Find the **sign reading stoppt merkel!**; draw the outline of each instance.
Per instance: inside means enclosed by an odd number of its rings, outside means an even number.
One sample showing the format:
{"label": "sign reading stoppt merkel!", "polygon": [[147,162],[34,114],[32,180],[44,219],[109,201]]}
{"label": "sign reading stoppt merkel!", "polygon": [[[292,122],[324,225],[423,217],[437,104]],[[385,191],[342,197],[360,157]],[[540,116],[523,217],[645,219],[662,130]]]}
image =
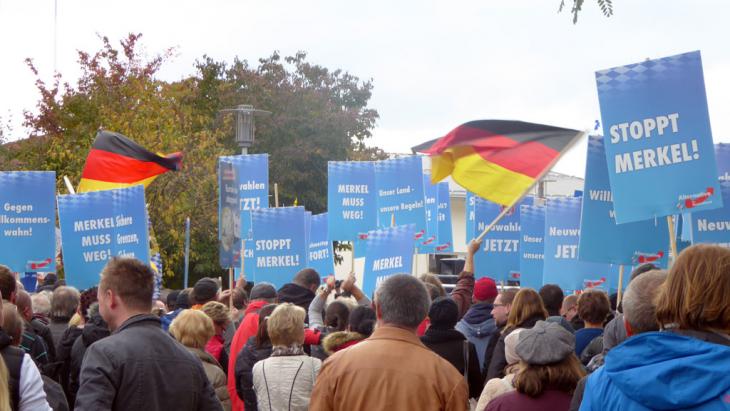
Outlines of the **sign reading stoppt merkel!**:
{"label": "sign reading stoppt merkel!", "polygon": [[412,224],[369,231],[367,239],[365,266],[363,280],[363,292],[371,297],[381,282],[390,276],[397,274],[410,274],[412,269],[414,249],[413,242],[416,227]]}
{"label": "sign reading stoppt merkel!", "polygon": [[11,171],[9,172],[0,172],[0,263],[19,273],[40,271],[55,272],[56,241],[55,226],[55,171]]}
{"label": "sign reading stoppt merkel!", "polygon": [[251,211],[253,235],[256,281],[264,281],[272,283],[278,288],[289,282],[297,272],[306,267],[307,259],[307,249],[305,229],[305,211],[303,207],[282,207],[278,208],[264,208]]}
{"label": "sign reading stoppt merkel!", "polygon": [[387,227],[392,225],[392,219],[398,225],[414,224],[416,232],[415,237],[419,242],[426,232],[426,221],[422,158],[418,156],[409,156],[375,162],[376,183],[378,198],[378,223],[380,227]]}
{"label": "sign reading stoppt merkel!", "polygon": [[631,266],[650,262],[660,267],[667,267],[669,239],[666,218],[660,218],[617,225],[614,217],[613,198],[609,182],[604,149],[604,138],[600,136],[590,136],[588,142],[585,185],[582,207],[579,248],[579,258],[584,261],[620,264]]}
{"label": "sign reading stoppt merkel!", "polygon": [[347,241],[354,241],[360,236],[377,227],[377,201],[375,183],[375,162],[357,162],[329,161],[328,166],[328,231],[330,240]]}
{"label": "sign reading stoppt merkel!", "polygon": [[722,207],[722,199],[720,195],[705,90],[700,52],[697,51],[599,71],[596,76],[605,140],[605,148],[617,224],[652,219],[685,211],[699,211]]}
{"label": "sign reading stoppt merkel!", "polygon": [[540,206],[522,205],[520,208],[520,262],[519,266],[520,278],[520,286],[538,289],[542,286],[543,274],[544,253],[545,247],[544,241],[545,225],[545,206]]}
{"label": "sign reading stoppt merkel!", "polygon": [[63,260],[67,283],[79,289],[86,289],[99,283],[99,273],[113,256],[136,258],[145,262],[149,261],[149,250],[148,229],[145,205],[144,189],[142,184],[126,188],[58,196],[58,208],[62,241]]}

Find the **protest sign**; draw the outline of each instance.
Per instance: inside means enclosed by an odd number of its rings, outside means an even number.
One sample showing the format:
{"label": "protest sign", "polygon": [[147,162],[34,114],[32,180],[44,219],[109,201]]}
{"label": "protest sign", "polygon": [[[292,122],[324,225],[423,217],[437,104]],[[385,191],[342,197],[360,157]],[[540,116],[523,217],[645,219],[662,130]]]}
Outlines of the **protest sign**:
{"label": "protest sign", "polygon": [[[520,261],[519,257],[520,221],[520,205],[528,204],[528,200],[523,200],[509,211],[492,229],[484,238],[481,249],[475,254],[475,268],[477,276],[487,276],[499,281],[514,281],[519,280],[519,269]],[[502,212],[503,206],[478,197],[475,201],[475,233],[480,233]]]}
{"label": "protest sign", "polygon": [[378,222],[380,227],[389,227],[394,219],[397,225],[414,224],[416,232],[415,236],[416,240],[420,240],[426,232],[426,219],[424,193],[422,161],[421,157],[415,156],[409,156],[376,162],[376,185],[378,192]]}
{"label": "protest sign", "polygon": [[382,281],[395,274],[410,274],[412,270],[413,258],[413,240],[415,233],[415,228],[414,224],[410,224],[369,231],[367,239],[365,266],[363,280],[363,292],[370,297]]}
{"label": "protest sign", "polygon": [[141,184],[126,188],[58,196],[58,208],[62,241],[63,260],[67,283],[81,290],[96,285],[99,281],[99,275],[109,259],[115,256],[136,258],[146,264],[150,262],[148,231],[145,205],[144,188]]}
{"label": "protest sign", "polygon": [[545,221],[544,250],[543,284],[557,284],[568,293],[586,288],[598,288],[607,290],[612,276],[618,277],[618,267],[607,264],[579,261],[578,256],[582,198],[578,197],[547,198]]}
{"label": "protest sign", "polygon": [[419,241],[417,241],[419,253],[425,254],[434,252],[435,248],[439,241],[438,234],[438,185],[431,183],[431,178],[430,174],[423,174],[424,195],[426,219],[426,231]]}
{"label": "protest sign", "polygon": [[435,248],[437,253],[453,253],[453,239],[451,213],[451,205],[449,187],[448,182],[440,182],[438,186],[438,242]]}
{"label": "protest sign", "polygon": [[722,181],[730,181],[730,144],[722,143],[718,143],[714,145],[715,149],[715,156],[717,165],[719,180]]}
{"label": "protest sign", "polygon": [[596,76],[605,140],[605,149],[617,224],[652,219],[685,211],[696,211],[720,208],[722,204],[719,188],[705,90],[700,51],[687,53],[613,68],[596,72]]}
{"label": "protest sign", "polygon": [[219,263],[222,268],[234,268],[240,265],[241,237],[241,219],[238,181],[236,169],[233,164],[223,159],[219,159]]}
{"label": "protest sign", "polygon": [[609,182],[604,146],[604,138],[600,136],[590,136],[588,142],[584,192],[581,216],[579,251],[579,259],[585,261],[619,264],[631,266],[650,262],[661,267],[667,267],[669,239],[666,218],[661,218],[627,223],[617,225],[614,217],[613,198]]}
{"label": "protest sign", "polygon": [[[691,213],[691,239],[693,244],[700,243],[712,243],[726,247],[730,247],[730,181],[724,181],[720,183],[721,185],[721,193],[725,207],[718,209]],[[687,223],[687,219],[683,222]]]}
{"label": "protest sign", "polygon": [[328,164],[328,224],[329,238],[334,241],[354,241],[359,234],[363,234],[377,227],[377,194],[375,186],[375,162],[353,162],[331,161]]}
{"label": "protest sign", "polygon": [[469,191],[466,191],[465,208],[465,223],[466,221],[465,230],[465,244],[469,244],[470,241],[475,238],[475,204],[477,196]]}
{"label": "protest sign", "polygon": [[520,208],[520,262],[519,266],[520,278],[520,286],[538,289],[543,285],[544,242],[545,224],[545,206],[522,205]]}
{"label": "protest sign", "polygon": [[310,231],[308,247],[308,267],[315,269],[320,275],[323,278],[330,275],[334,275],[334,270],[333,247],[332,242],[327,238],[328,232],[327,226],[328,222],[327,212],[311,216]]}
{"label": "protest sign", "polygon": [[0,231],[0,263],[19,273],[40,271],[55,272],[56,241],[55,226],[55,172],[31,171],[0,172]]}
{"label": "protest sign", "polygon": [[297,272],[306,267],[307,257],[307,248],[305,230],[305,211],[303,207],[282,207],[280,208],[264,208],[251,211],[252,226],[253,234],[256,281],[264,281],[272,283],[278,288],[289,282]]}

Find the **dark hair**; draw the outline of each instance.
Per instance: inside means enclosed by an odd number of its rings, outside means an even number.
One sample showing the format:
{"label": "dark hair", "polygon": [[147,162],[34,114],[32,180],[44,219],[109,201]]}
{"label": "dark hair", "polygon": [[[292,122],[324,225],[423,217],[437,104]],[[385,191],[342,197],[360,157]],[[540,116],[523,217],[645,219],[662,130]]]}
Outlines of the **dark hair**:
{"label": "dark hair", "polygon": [[349,306],[340,301],[332,301],[327,307],[325,311],[325,325],[335,331],[343,331],[347,328],[349,319],[350,311]]}
{"label": "dark hair", "polygon": [[12,272],[8,267],[4,265],[0,265],[0,291],[2,294],[2,298],[10,300],[11,294],[16,291],[17,285],[15,278]]}
{"label": "dark hair", "polygon": [[247,292],[242,288],[234,288],[231,293],[232,304],[236,309],[240,310],[244,309],[247,305],[249,300]]}
{"label": "dark hair", "polygon": [[377,319],[375,311],[372,308],[364,306],[358,306],[350,312],[349,321],[349,327],[352,332],[356,332],[365,336],[368,337],[373,333]]}
{"label": "dark hair", "polygon": [[564,294],[562,290],[558,285],[552,284],[546,284],[539,290],[539,294],[543,301],[545,307],[548,312],[549,316],[556,316],[560,315],[560,311],[564,297]]}
{"label": "dark hair", "polygon": [[630,277],[630,281],[632,281],[637,277],[640,275],[649,271],[656,270],[658,269],[658,267],[651,263],[646,263],[639,266],[633,270]]}
{"label": "dark hair", "polygon": [[261,308],[258,313],[259,315],[258,327],[256,335],[256,348],[261,348],[265,344],[270,341],[266,319],[272,314],[274,310],[277,306],[277,304],[268,304]]}
{"label": "dark hair", "polygon": [[454,328],[459,319],[459,311],[458,306],[454,300],[450,297],[439,297],[432,302],[428,313],[431,325],[434,329],[449,330]]}
{"label": "dark hair", "polygon": [[81,314],[87,322],[89,318],[88,312],[89,308],[93,303],[98,302],[98,288],[95,286],[84,291],[80,294],[80,298],[79,309]]}
{"label": "dark hair", "polygon": [[311,268],[305,268],[296,274],[293,279],[293,283],[294,283],[303,287],[308,288],[312,286],[319,286],[321,283],[320,275],[317,271]]}
{"label": "dark hair", "polygon": [[577,304],[578,314],[583,321],[595,324],[603,324],[603,323],[610,312],[610,302],[605,292],[593,289],[589,289],[579,295]]}
{"label": "dark hair", "polygon": [[187,288],[182,290],[181,290],[177,297],[176,302],[176,309],[187,309],[191,308],[190,298],[190,294],[193,288]]}
{"label": "dark hair", "polygon": [[179,290],[173,290],[167,295],[166,302],[169,311],[174,311],[177,307],[177,301],[178,295],[182,292]]}
{"label": "dark hair", "polygon": [[107,264],[102,271],[99,287],[101,291],[111,290],[118,295],[127,307],[146,312],[151,312],[154,286],[154,274],[151,268],[141,261],[134,258],[127,258],[113,257]]}

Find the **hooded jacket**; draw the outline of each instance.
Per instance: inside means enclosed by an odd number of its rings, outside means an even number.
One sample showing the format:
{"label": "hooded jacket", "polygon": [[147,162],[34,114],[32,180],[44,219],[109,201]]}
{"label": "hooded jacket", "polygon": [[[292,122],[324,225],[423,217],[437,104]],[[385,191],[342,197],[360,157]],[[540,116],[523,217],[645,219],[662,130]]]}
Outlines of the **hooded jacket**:
{"label": "hooded jacket", "polygon": [[472,306],[460,321],[456,324],[455,329],[463,334],[475,347],[480,367],[480,372],[484,372],[485,357],[488,345],[493,338],[498,338],[499,335],[495,320],[491,313],[493,305],[485,303],[480,303]]}
{"label": "hooded jacket", "polygon": [[339,331],[328,334],[322,341],[322,347],[327,356],[333,355],[336,352],[354,345],[366,339],[365,335],[356,332],[344,331]]}
{"label": "hooded jacket", "polygon": [[278,298],[280,303],[291,303],[304,309],[307,314],[310,304],[315,297],[315,293],[309,289],[294,283],[287,283],[278,290]]}
{"label": "hooded jacket", "polygon": [[607,353],[605,365],[588,377],[580,410],[673,410],[677,409],[698,410],[730,410],[730,346],[710,343],[670,332],[648,332],[630,338]]}
{"label": "hooded jacket", "polygon": [[227,387],[231,401],[231,409],[234,411],[243,411],[244,405],[236,390],[236,372],[229,372],[236,369],[236,362],[239,354],[251,337],[255,335],[258,329],[259,311],[262,307],[269,303],[264,300],[255,300],[248,305],[245,311],[244,318],[241,324],[238,328],[231,343],[228,367]]}
{"label": "hooded jacket", "polygon": [[255,363],[270,357],[273,349],[270,341],[265,342],[261,347],[257,347],[255,335],[249,339],[236,360],[235,372],[236,390],[239,398],[243,400],[244,408],[247,411],[257,411],[257,400],[256,393],[253,386],[253,376],[252,371]]}
{"label": "hooded jacket", "polygon": [[483,387],[483,380],[479,365],[480,364],[474,344],[468,342],[462,333],[454,329],[440,329],[432,326],[426,332],[424,336],[420,337],[421,342],[430,349],[453,365],[461,375],[466,375],[469,387],[469,394],[470,398],[479,398]]}

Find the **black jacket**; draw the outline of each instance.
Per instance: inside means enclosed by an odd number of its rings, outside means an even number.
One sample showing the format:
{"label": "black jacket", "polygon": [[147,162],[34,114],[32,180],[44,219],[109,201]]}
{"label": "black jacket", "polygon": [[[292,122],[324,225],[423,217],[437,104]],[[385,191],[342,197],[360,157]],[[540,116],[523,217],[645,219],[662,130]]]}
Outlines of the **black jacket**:
{"label": "black jacket", "polygon": [[39,319],[34,317],[30,322],[30,328],[32,328],[36,335],[40,336],[44,340],[48,357],[49,362],[54,362],[56,358],[55,345],[52,334],[50,328]]}
{"label": "black jacket", "polygon": [[546,319],[541,316],[535,316],[527,319],[516,327],[509,329],[505,329],[498,340],[493,352],[488,369],[487,370],[486,380],[494,378],[503,378],[505,375],[504,370],[507,365],[505,350],[505,339],[514,329],[519,328],[531,329],[535,325],[537,321],[544,320]]}
{"label": "black jacket", "polygon": [[80,387],[76,397],[75,410],[128,410],[132,411],[149,410],[223,410],[205,373],[201,361],[161,329],[159,317],[148,314],[141,314],[129,318],[111,335],[96,342],[87,348],[80,374]]}
{"label": "black jacket", "polygon": [[455,329],[447,330],[436,329],[432,326],[426,330],[425,334],[420,339],[423,344],[450,363],[458,370],[461,375],[464,375],[466,359],[464,354],[464,347],[465,341],[468,345],[468,364],[467,377],[469,388],[469,398],[479,398],[483,388],[483,380],[480,369],[478,356],[474,344],[467,342],[466,337]]}
{"label": "black jacket", "polygon": [[74,326],[67,328],[57,342],[56,349],[56,361],[54,364],[54,371],[48,374],[50,376],[59,382],[61,385],[67,398],[69,395],[69,383],[68,378],[71,359],[71,350],[75,340],[82,334],[82,329]]}
{"label": "black jacket", "polygon": [[19,386],[22,363],[25,354],[21,349],[12,345],[12,338],[0,327],[0,354],[2,357],[8,371],[8,390],[10,395],[11,405],[13,410],[17,410],[20,399],[20,395]]}
{"label": "black jacket", "polygon": [[79,388],[79,376],[83,358],[87,348],[93,343],[111,334],[105,321],[98,314],[90,318],[85,325],[80,336],[77,338],[72,346],[69,369],[68,383],[68,402],[72,407],[75,402],[75,398]]}
{"label": "black jacket", "polygon": [[272,352],[272,346],[270,342],[265,343],[262,347],[256,348],[256,336],[250,337],[243,349],[239,353],[235,363],[235,373],[236,389],[238,396],[244,401],[244,409],[247,411],[257,411],[257,400],[255,391],[253,387],[253,383],[252,370],[255,363],[259,361],[270,357]]}
{"label": "black jacket", "polygon": [[[315,296],[315,293],[309,289],[293,283],[287,283],[278,290],[278,298],[280,303],[291,303],[303,308],[307,312],[311,303]],[[308,324],[308,315],[306,321]]]}

